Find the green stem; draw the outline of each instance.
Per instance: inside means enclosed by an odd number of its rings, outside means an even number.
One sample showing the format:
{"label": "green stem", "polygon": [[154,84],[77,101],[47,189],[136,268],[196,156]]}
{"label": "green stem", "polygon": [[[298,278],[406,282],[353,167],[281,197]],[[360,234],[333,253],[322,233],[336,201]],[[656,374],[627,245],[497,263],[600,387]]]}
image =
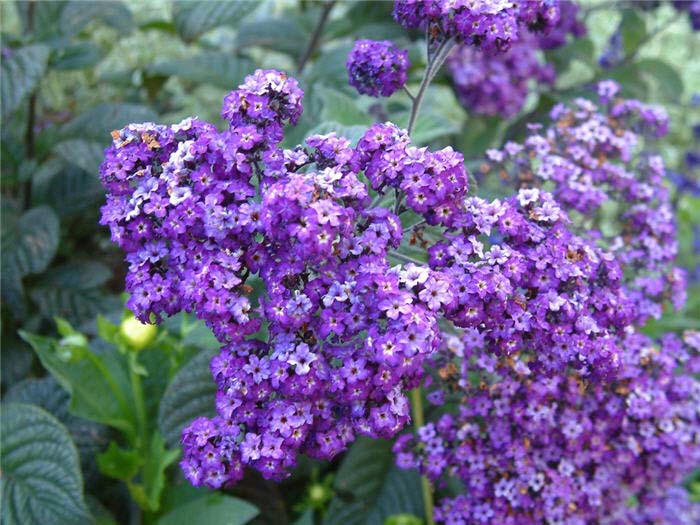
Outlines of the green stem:
{"label": "green stem", "polygon": [[[421,478],[421,485],[423,501],[425,509],[425,513],[426,525],[434,525],[433,509],[434,505],[432,488],[430,482],[424,474]],[[417,387],[410,392],[414,426],[416,431],[424,425],[424,418],[422,396],[420,387]]]}
{"label": "green stem", "polygon": [[423,99],[428,87],[443,64],[456,42],[453,37],[442,42],[439,46],[433,58],[429,60],[422,80],[417,93],[415,96],[410,96],[412,101],[412,106],[407,129],[409,136],[412,131],[422,103]]}
{"label": "green stem", "polygon": [[297,65],[297,72],[301,73],[313,53],[318,45],[325,25],[332,9],[335,3],[335,0],[331,0],[323,5],[322,10],[310,40],[302,56],[301,56]]}
{"label": "green stem", "polygon": [[137,439],[135,445],[135,449],[148,446],[147,433],[147,423],[146,414],[143,391],[140,377],[136,370],[136,364],[137,354],[129,351],[129,371],[131,387],[134,400],[137,423]]}

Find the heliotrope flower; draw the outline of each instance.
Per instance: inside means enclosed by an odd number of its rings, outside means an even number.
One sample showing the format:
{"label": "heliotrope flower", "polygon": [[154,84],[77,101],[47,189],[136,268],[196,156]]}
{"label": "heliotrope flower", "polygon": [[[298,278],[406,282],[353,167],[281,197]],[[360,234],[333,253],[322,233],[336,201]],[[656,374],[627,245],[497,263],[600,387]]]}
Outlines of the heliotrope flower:
{"label": "heliotrope flower", "polygon": [[407,78],[407,70],[410,64],[407,51],[396,47],[392,41],[357,40],[348,57],[346,65],[349,76],[349,82],[359,93],[376,97],[381,96],[388,97],[405,85]]}

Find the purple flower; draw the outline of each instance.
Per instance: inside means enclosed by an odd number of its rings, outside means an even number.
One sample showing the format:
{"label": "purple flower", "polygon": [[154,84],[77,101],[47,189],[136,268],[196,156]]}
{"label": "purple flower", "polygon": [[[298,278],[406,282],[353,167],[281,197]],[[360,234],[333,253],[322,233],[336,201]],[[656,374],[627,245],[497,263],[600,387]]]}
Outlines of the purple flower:
{"label": "purple flower", "polygon": [[407,79],[407,71],[409,64],[407,51],[396,48],[392,41],[357,40],[348,57],[346,65],[349,76],[349,83],[360,93],[375,97],[382,96],[387,97],[403,87]]}

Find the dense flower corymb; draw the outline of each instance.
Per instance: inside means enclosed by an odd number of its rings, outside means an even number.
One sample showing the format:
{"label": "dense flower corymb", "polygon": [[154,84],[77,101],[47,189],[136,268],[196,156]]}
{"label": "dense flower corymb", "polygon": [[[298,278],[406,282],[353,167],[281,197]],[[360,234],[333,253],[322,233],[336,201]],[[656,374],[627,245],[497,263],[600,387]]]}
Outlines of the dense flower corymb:
{"label": "dense flower corymb", "polygon": [[[216,418],[199,418],[183,432],[183,470],[192,484],[219,487],[239,480],[245,466],[255,467],[269,478],[283,478],[300,453],[329,458],[343,450],[358,434],[390,438],[408,422],[409,413],[405,390],[417,386],[423,376],[423,362],[439,345],[438,315],[451,298],[447,276],[430,268],[389,266],[387,252],[398,248],[403,234],[399,218],[388,210],[371,208],[368,188],[359,180],[359,170],[368,170],[375,158],[350,146],[350,141],[334,134],[313,136],[292,151],[278,148],[284,125],[299,119],[302,94],[294,80],[276,71],[257,71],[225,99],[222,115],[230,122],[230,129],[219,133],[211,124],[189,119],[175,126],[131,125],[116,134],[101,171],[108,194],[102,221],[110,226],[114,240],[127,252],[129,305],[145,322],[186,309],[207,322],[224,346],[210,368],[217,385]],[[450,150],[435,153],[408,147],[401,155],[411,154],[412,170],[467,184],[462,158]],[[266,292],[254,294],[254,285],[262,281]]]}
{"label": "dense flower corymb", "polygon": [[[447,395],[457,396],[461,402],[457,415],[448,414],[418,430],[418,437],[402,436],[395,445],[399,465],[408,468],[417,467],[435,481],[451,474],[464,482],[465,494],[442,500],[435,518],[449,525],[485,524],[552,525],[633,525],[662,514],[670,491],[700,460],[700,381],[690,373],[678,374],[675,369],[682,363],[697,371],[698,334],[687,333],[685,343],[670,335],[657,344],[646,337],[629,330],[619,346],[623,349],[621,373],[613,383],[591,384],[574,371],[544,378],[531,366],[532,361],[526,356],[498,360],[481,354],[482,347],[472,345],[470,335],[449,340],[443,358],[461,369],[461,373],[445,374]],[[632,508],[627,503],[634,496],[640,506]]]}
{"label": "dense flower corymb", "polygon": [[[662,109],[618,97],[619,86],[613,81],[604,81],[597,86],[602,109],[586,99],[577,99],[572,106],[558,105],[551,112],[552,124],[543,131],[538,125],[530,127],[530,136],[523,144],[509,143],[501,150],[489,150],[487,172],[494,168],[519,186],[532,186],[550,189],[556,200],[568,209],[577,210],[579,217],[575,224],[577,232],[605,246],[626,270],[625,277],[627,294],[635,303],[635,322],[643,322],[650,317],[660,317],[664,300],[670,300],[679,308],[685,300],[685,273],[673,265],[678,247],[675,224],[668,189],[664,186],[665,172],[663,160],[659,155],[639,148],[645,137],[650,141],[665,134],[668,128],[668,117]],[[613,210],[604,231],[591,228],[590,221],[607,210]]]}
{"label": "dense flower corymb", "polygon": [[346,66],[349,74],[349,82],[359,93],[376,97],[381,96],[388,97],[405,85],[407,78],[407,70],[409,66],[408,54],[406,50],[399,49],[390,41],[357,40],[347,60]]}
{"label": "dense flower corymb", "polygon": [[535,0],[524,2],[516,2],[505,0],[396,0],[394,4],[393,16],[398,23],[407,28],[415,28],[428,29],[432,37],[447,39],[454,38],[462,43],[482,49],[490,49],[505,50],[518,39],[521,28],[537,32],[549,30],[557,21],[559,17],[558,1],[548,0]]}
{"label": "dense flower corymb", "polygon": [[480,115],[500,115],[507,118],[516,115],[522,108],[529,91],[529,82],[533,80],[539,83],[552,84],[556,78],[553,66],[543,63],[537,55],[536,40],[532,38],[523,38],[515,43],[505,52],[481,51],[465,45],[459,47],[448,58],[447,65],[453,79],[455,90],[460,101],[470,112]]}

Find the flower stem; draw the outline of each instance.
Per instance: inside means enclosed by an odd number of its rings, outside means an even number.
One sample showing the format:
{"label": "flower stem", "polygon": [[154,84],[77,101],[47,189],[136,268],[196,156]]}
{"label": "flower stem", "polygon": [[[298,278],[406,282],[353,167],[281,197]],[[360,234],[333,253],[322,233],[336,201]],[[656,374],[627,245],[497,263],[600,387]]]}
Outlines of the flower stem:
{"label": "flower stem", "polygon": [[325,25],[332,9],[335,3],[335,0],[331,0],[323,5],[317,24],[306,48],[303,54],[300,58],[297,67],[297,72],[301,73],[313,53],[318,45]]}
{"label": "flower stem", "polygon": [[[432,488],[430,482],[424,474],[421,478],[421,485],[425,514],[426,525],[434,525],[433,509],[434,505]],[[423,407],[421,390],[420,386],[413,389],[410,393],[414,425],[416,431],[424,425]]]}
{"label": "flower stem", "polygon": [[424,75],[416,95],[410,98],[413,102],[407,128],[409,135],[411,134],[425,94],[428,87],[443,64],[456,42],[454,38],[450,38],[441,42],[434,55],[428,62]]}

